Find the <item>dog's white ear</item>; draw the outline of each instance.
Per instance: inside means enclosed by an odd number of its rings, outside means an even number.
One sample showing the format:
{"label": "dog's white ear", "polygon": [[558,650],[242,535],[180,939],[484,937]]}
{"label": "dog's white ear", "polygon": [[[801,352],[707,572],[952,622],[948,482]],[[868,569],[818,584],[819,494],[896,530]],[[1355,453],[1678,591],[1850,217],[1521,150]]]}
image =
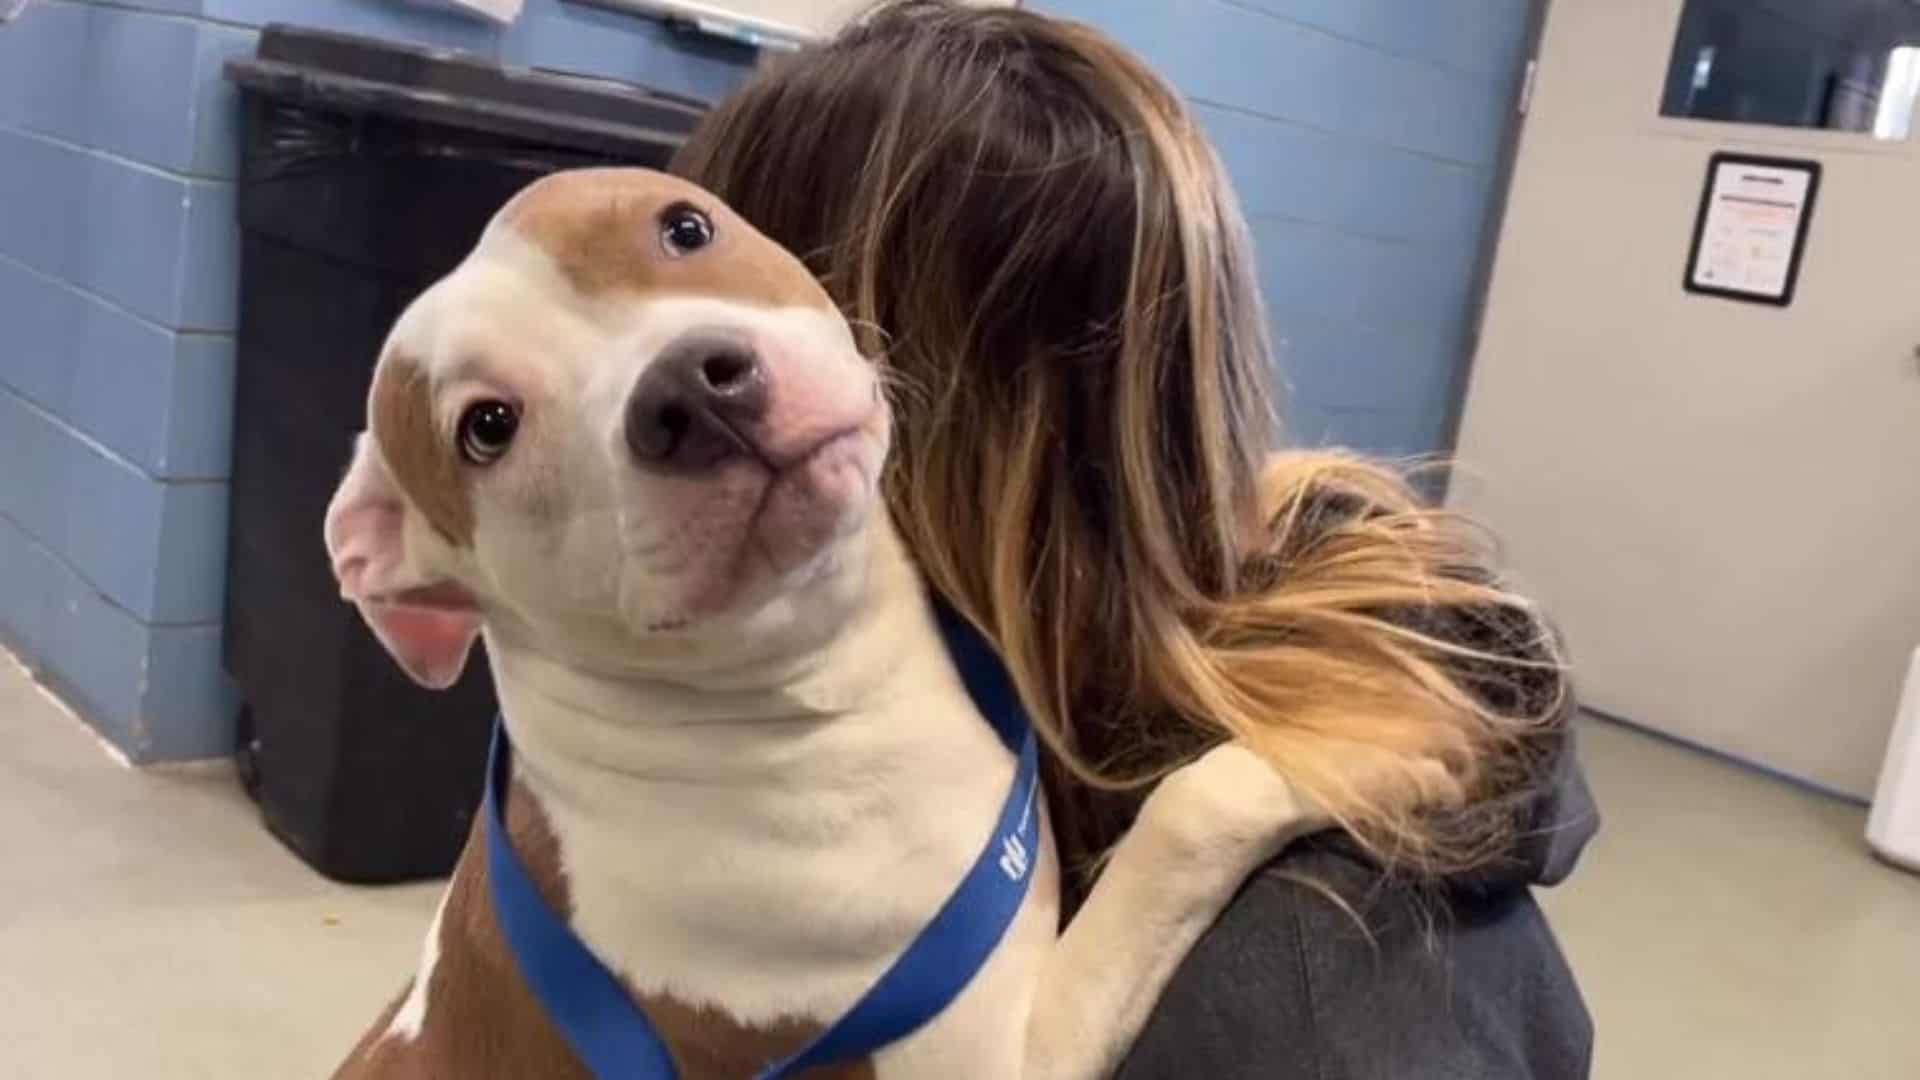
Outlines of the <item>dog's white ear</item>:
{"label": "dog's white ear", "polygon": [[342,597],[353,602],[380,642],[413,680],[431,689],[445,689],[458,680],[480,629],[480,613],[474,597],[457,583],[422,572],[418,565],[418,553],[408,551],[407,522],[410,506],[388,471],[376,442],[365,432],[357,438],[353,462],[329,506],[325,523],[325,539]]}

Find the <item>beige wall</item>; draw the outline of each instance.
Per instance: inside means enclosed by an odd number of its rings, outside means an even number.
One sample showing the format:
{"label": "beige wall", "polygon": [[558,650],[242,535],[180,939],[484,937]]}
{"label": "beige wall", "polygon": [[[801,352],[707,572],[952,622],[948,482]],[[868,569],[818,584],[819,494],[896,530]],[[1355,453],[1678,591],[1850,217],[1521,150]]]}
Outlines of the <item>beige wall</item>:
{"label": "beige wall", "polygon": [[[1853,794],[1868,794],[1891,720],[1906,650],[1920,643],[1919,389],[1913,348],[1920,339],[1920,217],[1910,212],[1920,180],[1910,149],[1847,136],[1664,120],[1656,115],[1680,0],[1554,0],[1463,423],[1456,502],[1498,528],[1523,576],[1566,625],[1586,698],[1595,707]],[[1707,158],[1721,148],[1819,159],[1827,170],[1796,304],[1788,311],[1692,296],[1680,287]]]}

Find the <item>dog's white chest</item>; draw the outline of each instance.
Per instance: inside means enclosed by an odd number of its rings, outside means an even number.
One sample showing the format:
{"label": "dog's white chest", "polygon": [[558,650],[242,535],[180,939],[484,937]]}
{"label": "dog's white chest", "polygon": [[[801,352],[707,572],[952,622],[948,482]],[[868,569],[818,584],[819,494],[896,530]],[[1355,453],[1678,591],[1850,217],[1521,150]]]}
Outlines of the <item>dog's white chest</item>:
{"label": "dog's white chest", "polygon": [[[747,1028],[831,1024],[867,991],[938,910],[987,845],[1013,782],[1015,760],[960,690],[933,671],[927,690],[878,714],[838,718],[772,745],[753,732],[702,731],[703,752],[737,756],[733,776],[754,776],[751,784],[687,778],[639,784],[615,774],[550,776],[523,747],[521,776],[540,803],[558,843],[575,932],[640,997],[714,1009]],[[977,1065],[983,1050],[1004,1043],[1016,1054],[1022,1009],[1007,1008],[1031,992],[1032,958],[1054,935],[1058,886],[1049,840],[1042,839],[1023,912],[1001,947],[947,1015],[883,1057],[936,1055]]]}

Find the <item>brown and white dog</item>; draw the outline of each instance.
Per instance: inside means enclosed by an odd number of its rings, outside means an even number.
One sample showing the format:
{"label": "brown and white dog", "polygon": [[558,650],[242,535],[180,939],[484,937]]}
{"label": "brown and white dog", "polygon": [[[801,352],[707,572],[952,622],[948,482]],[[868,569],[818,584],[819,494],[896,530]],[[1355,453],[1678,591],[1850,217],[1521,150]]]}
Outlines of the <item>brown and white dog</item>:
{"label": "brown and white dog", "polygon": [[[876,372],[808,270],[703,191],[657,172],[594,169],[537,182],[501,211],[468,260],[403,313],[377,366],[365,435],[327,517],[326,538],[342,590],[413,678],[439,688],[455,680],[476,637],[484,633],[515,753],[507,832],[547,900],[652,1019],[686,1079],[749,1077],[841,1016],[924,926],[974,860],[1012,780],[1016,761],[973,707],[946,653],[921,584],[876,494],[890,420]],[[1096,1078],[1113,1070],[1177,962],[1250,870],[1321,820],[1251,754],[1226,747],[1161,785],[1070,928],[1057,934],[1058,872],[1047,842],[1018,920],[957,1001],[919,1031],[858,1063],[808,1074],[821,1077]],[[557,1078],[588,1075],[520,978],[491,909],[484,844],[475,832],[428,933],[413,981],[341,1067],[339,1077]]]}

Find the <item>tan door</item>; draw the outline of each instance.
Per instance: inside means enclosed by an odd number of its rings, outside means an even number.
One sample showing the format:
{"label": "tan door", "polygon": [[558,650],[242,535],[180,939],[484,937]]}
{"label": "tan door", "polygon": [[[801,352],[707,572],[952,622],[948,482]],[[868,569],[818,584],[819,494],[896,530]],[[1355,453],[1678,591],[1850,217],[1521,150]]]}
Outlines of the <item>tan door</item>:
{"label": "tan door", "polygon": [[[1876,141],[1869,136],[1660,118],[1658,108],[1682,0],[1557,0],[1552,6],[1462,426],[1454,501],[1497,527],[1523,576],[1569,632],[1584,698],[1592,707],[1855,796],[1870,795],[1910,650],[1920,643],[1920,186],[1920,157],[1911,143]],[[1825,170],[1795,301],[1786,310],[1692,295],[1680,288],[1709,157],[1720,150],[1819,160]]]}

